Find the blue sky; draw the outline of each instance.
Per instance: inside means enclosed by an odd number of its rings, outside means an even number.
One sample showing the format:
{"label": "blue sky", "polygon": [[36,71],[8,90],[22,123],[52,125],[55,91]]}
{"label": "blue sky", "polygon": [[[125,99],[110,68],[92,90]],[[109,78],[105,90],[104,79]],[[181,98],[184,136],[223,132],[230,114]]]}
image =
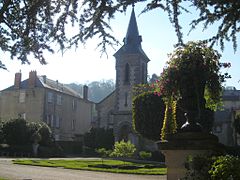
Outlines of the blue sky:
{"label": "blue sky", "polygon": [[[21,63],[15,60],[10,60],[8,56],[4,55],[4,63],[8,66],[9,71],[0,70],[0,90],[12,85],[14,81],[14,74],[21,70],[22,74],[22,79],[28,78],[29,71],[36,70],[39,75],[45,75],[49,78],[64,83],[69,83],[73,82],[78,83],[85,83],[93,81],[98,81],[104,79],[115,79],[115,60],[113,56],[114,52],[120,48],[120,46],[115,47],[115,50],[110,47],[108,49],[108,59],[106,55],[101,56],[101,54],[95,45],[100,41],[96,38],[89,40],[85,46],[81,46],[77,49],[73,48],[62,55],[60,51],[54,54],[46,53],[45,55],[49,65],[40,65],[36,60],[32,58],[31,65],[21,65]],[[148,64],[148,74],[150,75],[154,73],[160,74],[168,59],[167,55],[173,51],[174,47],[173,47],[177,42],[177,38],[173,27],[169,22],[167,14],[160,10],[154,10],[139,16],[140,13],[144,6],[144,4],[136,4],[135,9],[139,32],[143,39],[142,46],[145,52],[151,60]],[[225,83],[226,86],[234,86],[238,89],[240,89],[240,71],[239,73],[240,62],[239,55],[240,51],[238,46],[238,51],[234,53],[231,43],[227,43],[224,52],[219,51],[220,47],[217,46],[213,47],[218,50],[222,55],[221,62],[231,62],[232,66],[228,71],[232,76],[232,78]],[[180,18],[180,22],[183,28],[184,36],[184,42],[195,40],[199,40],[207,38],[217,30],[215,25],[203,32],[200,26],[188,36],[187,34],[190,28],[189,24],[191,19],[196,16],[193,14],[188,14],[184,13]],[[112,27],[113,33],[121,43],[126,33],[132,7],[129,7],[126,13],[120,13],[109,23]],[[69,33],[74,32],[74,30],[69,29]],[[195,12],[193,8],[191,12]]]}

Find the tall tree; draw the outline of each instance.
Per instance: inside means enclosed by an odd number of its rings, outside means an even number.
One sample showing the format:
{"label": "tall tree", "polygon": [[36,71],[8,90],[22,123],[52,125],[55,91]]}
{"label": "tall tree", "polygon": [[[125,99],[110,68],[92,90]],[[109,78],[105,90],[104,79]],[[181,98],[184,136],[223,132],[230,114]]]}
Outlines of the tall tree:
{"label": "tall tree", "polygon": [[[97,46],[100,47],[102,52],[106,52],[106,45],[112,46],[119,43],[111,32],[111,28],[109,24],[109,20],[114,18],[115,12],[125,12],[127,7],[135,3],[146,2],[147,4],[142,12],[144,13],[156,9],[160,9],[168,13],[170,22],[174,25],[178,40],[178,44],[183,44],[183,40],[179,18],[182,12],[188,12],[188,7],[194,6],[199,14],[197,18],[192,21],[190,29],[194,29],[198,25],[203,23],[205,29],[214,24],[218,24],[218,29],[215,34],[207,39],[213,45],[219,41],[223,50],[225,41],[232,41],[234,50],[237,48],[237,34],[240,30],[239,22],[240,20],[240,0],[206,0],[202,1],[198,0],[73,0],[69,1],[63,0],[2,0],[0,3],[0,52],[8,52],[11,58],[17,58],[23,63],[30,63],[28,55],[33,54],[35,58],[39,60],[41,64],[47,64],[43,54],[44,51],[54,52],[51,44],[57,44],[60,50],[64,50],[74,45],[77,47],[80,42],[84,43],[94,36],[98,36],[100,40]],[[78,30],[75,34],[69,35],[65,29],[69,27],[69,23],[73,26],[78,25]],[[0,68],[6,68],[2,62],[0,58]]]}

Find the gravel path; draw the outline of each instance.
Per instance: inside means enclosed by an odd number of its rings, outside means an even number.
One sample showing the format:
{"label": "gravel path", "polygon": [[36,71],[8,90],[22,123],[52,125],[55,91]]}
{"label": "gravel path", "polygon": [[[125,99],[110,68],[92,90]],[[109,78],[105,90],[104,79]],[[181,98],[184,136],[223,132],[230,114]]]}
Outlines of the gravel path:
{"label": "gravel path", "polygon": [[74,170],[59,168],[49,168],[47,167],[29,166],[12,164],[11,160],[13,159],[0,158],[0,177],[9,178],[7,179],[14,180],[166,180],[166,176],[155,176],[157,175],[152,176],[146,175],[147,176],[141,175],[136,175],[120,174],[108,173],[100,172],[86,171],[78,170]]}

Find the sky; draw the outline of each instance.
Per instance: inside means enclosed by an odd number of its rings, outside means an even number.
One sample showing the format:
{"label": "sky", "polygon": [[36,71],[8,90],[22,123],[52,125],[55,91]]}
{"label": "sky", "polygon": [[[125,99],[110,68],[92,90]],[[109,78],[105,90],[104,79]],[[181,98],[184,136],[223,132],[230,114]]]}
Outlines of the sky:
{"label": "sky", "polygon": [[[10,57],[5,54],[1,55],[4,63],[5,63],[9,71],[0,70],[0,90],[1,90],[13,85],[15,73],[21,71],[22,75],[22,80],[27,79],[30,71],[33,70],[37,71],[37,75],[46,75],[49,79],[56,80],[62,83],[69,83],[86,84],[92,81],[96,81],[112,79],[115,80],[115,59],[112,55],[122,46],[116,46],[114,50],[109,46],[107,51],[108,57],[104,53],[101,57],[100,49],[96,49],[96,45],[100,40],[96,37],[88,41],[86,45],[80,45],[78,49],[73,48],[66,51],[63,55],[61,52],[49,53],[44,54],[48,64],[46,65],[41,65],[36,59],[31,58],[31,65],[23,65],[17,60],[11,60]],[[145,4],[136,4],[135,9],[139,33],[142,37],[142,47],[150,60],[148,64],[148,74],[150,77],[153,73],[160,75],[168,58],[167,54],[171,53],[174,49],[174,46],[177,42],[176,34],[172,25],[169,21],[167,14],[160,10],[154,10],[140,15],[141,11],[144,7]],[[221,62],[231,62],[231,67],[226,71],[233,77],[223,84],[226,86],[233,86],[240,90],[240,73],[239,69],[240,65],[240,61],[239,57],[240,53],[239,46],[237,52],[234,52],[231,43],[227,43],[223,52],[221,52],[219,46],[215,46],[214,49],[218,50],[222,55]],[[188,32],[190,28],[189,24],[192,18],[197,16],[193,13],[186,13],[180,16],[180,22],[182,27],[184,42],[205,39],[215,32],[217,30],[216,25],[203,32],[201,25],[188,36]],[[125,36],[130,18],[132,7],[129,7],[126,13],[117,13],[114,19],[110,21],[114,36],[121,42]],[[193,8],[191,12],[195,12]],[[68,32],[72,32],[70,28]]]}

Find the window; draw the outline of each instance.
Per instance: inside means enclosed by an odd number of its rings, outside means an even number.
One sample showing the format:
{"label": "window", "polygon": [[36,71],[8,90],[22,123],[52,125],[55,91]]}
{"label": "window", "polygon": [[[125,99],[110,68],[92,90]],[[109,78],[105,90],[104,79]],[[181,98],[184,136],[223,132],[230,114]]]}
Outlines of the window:
{"label": "window", "polygon": [[71,129],[74,130],[75,130],[76,121],[73,119],[71,123]]}
{"label": "window", "polygon": [[25,91],[20,91],[19,97],[19,101],[20,103],[24,103],[25,101],[26,94]]}
{"label": "window", "polygon": [[125,72],[124,79],[124,83],[129,83],[130,77],[129,78],[130,72],[129,64],[127,63],[125,67]]}
{"label": "window", "polygon": [[53,115],[49,114],[47,117],[47,123],[50,127],[54,127],[54,120]]}
{"label": "window", "polygon": [[76,110],[77,104],[77,102],[74,98],[72,101],[72,109],[75,110]]}
{"label": "window", "polygon": [[56,116],[56,121],[55,126],[56,128],[60,128],[60,117],[58,116]]}
{"label": "window", "polygon": [[62,96],[61,95],[57,95],[57,105],[62,105]]}
{"label": "window", "polygon": [[59,141],[60,139],[60,135],[59,134],[55,134],[54,137],[55,141]]}
{"label": "window", "polygon": [[48,103],[53,103],[53,93],[52,92],[48,92],[48,98],[47,96],[48,100]]}

